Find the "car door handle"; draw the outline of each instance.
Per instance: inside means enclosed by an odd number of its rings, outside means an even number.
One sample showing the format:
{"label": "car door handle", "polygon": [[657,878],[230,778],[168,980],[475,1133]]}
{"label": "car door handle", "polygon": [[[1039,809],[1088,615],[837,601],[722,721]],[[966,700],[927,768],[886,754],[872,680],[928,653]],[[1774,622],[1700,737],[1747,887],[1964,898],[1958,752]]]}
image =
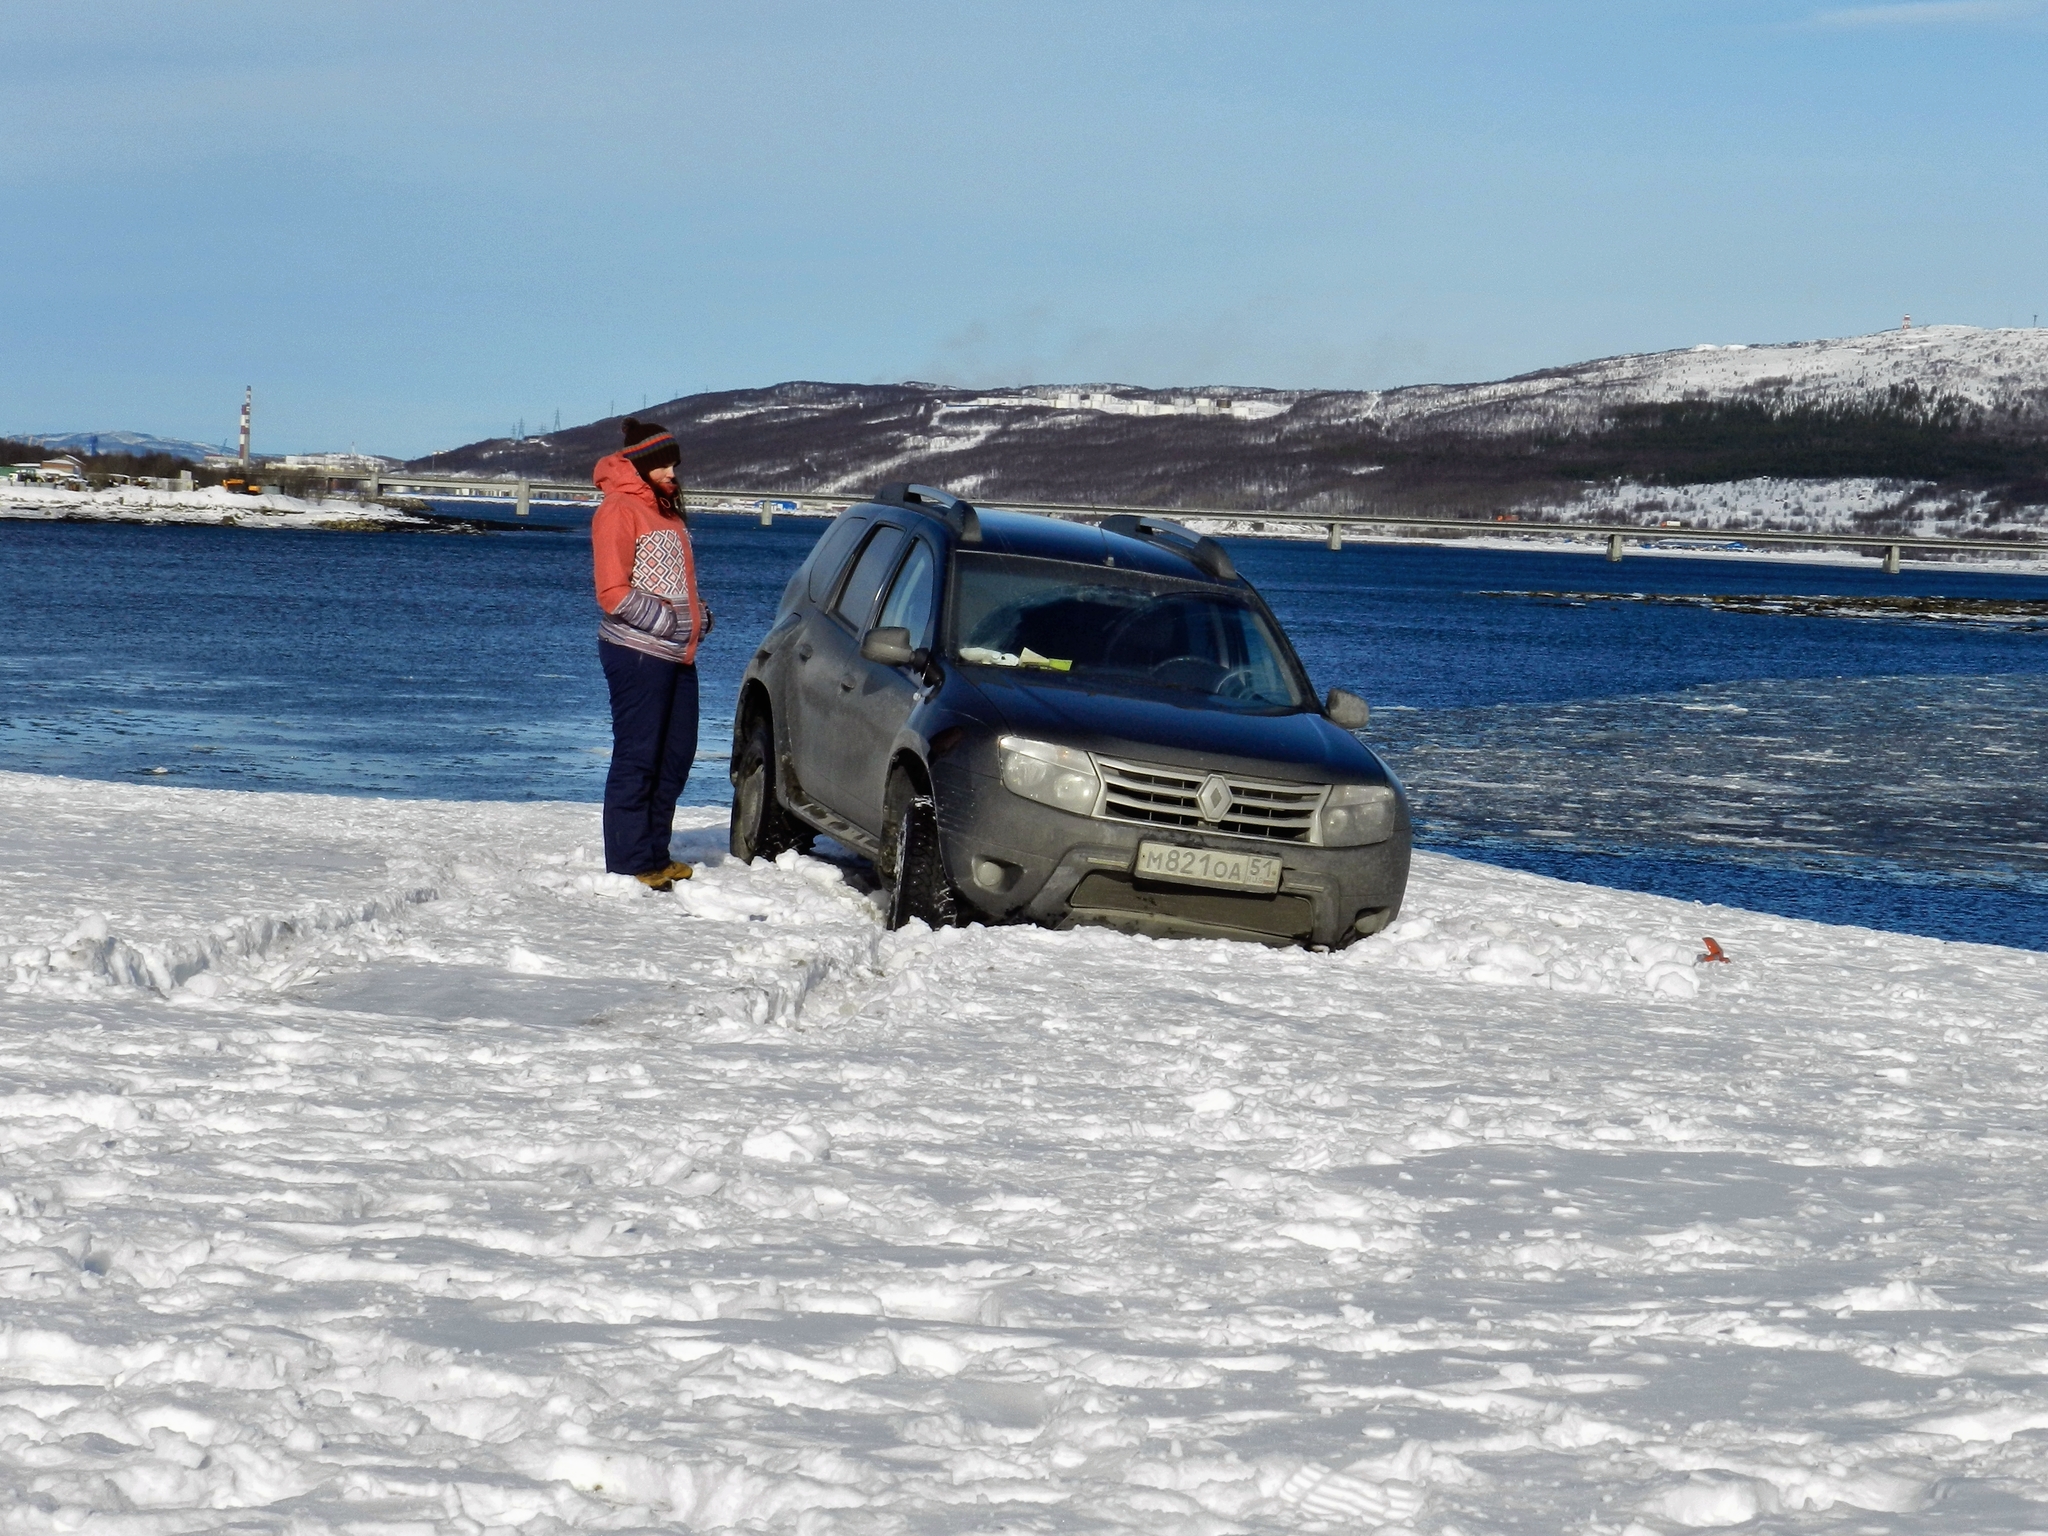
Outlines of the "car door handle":
{"label": "car door handle", "polygon": [[814,647],[808,640],[798,646],[796,654],[799,662],[807,662],[814,653]]}

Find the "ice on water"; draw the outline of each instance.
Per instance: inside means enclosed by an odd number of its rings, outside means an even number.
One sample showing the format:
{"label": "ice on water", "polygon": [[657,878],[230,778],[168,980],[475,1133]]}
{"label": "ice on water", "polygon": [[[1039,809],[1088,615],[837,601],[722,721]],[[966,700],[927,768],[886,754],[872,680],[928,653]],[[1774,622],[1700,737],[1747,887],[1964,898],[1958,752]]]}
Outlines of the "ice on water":
{"label": "ice on water", "polygon": [[[1716,684],[1650,695],[1431,711],[1381,711],[1374,726],[1416,797],[1425,841],[1514,861],[1513,849],[1569,851],[1637,861],[1700,860],[1784,873],[1807,873],[2046,898],[2048,891],[2048,676],[2020,673],[1995,676],[1786,679]],[[2025,909],[2003,901],[1986,932],[2028,945],[2048,945],[2048,926],[2025,927]],[[1953,900],[1950,931],[1969,931],[1969,905]]]}
{"label": "ice on water", "polygon": [[[1403,921],[1342,955],[1027,929],[886,933],[858,870],[818,858],[736,867],[708,813],[684,840],[700,874],[668,899],[601,871],[593,808],[254,795],[0,774],[0,1529],[13,1532],[560,1530],[1669,1532],[1744,1525],[1820,1531],[2040,1529],[2048,1496],[2048,1138],[2040,1110],[2048,957],[1699,907],[1423,855]],[[1732,963],[1694,964],[1709,932]]]}

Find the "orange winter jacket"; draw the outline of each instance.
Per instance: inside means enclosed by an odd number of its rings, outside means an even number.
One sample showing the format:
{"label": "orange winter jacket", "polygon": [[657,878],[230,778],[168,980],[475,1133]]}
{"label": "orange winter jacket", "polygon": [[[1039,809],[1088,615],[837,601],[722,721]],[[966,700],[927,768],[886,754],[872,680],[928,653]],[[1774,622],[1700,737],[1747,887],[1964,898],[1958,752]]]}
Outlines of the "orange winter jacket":
{"label": "orange winter jacket", "polygon": [[693,664],[708,616],[698,593],[690,534],[682,517],[663,508],[661,498],[622,452],[600,460],[594,469],[594,484],[605,494],[591,524],[596,597],[602,612],[600,638],[670,661]]}

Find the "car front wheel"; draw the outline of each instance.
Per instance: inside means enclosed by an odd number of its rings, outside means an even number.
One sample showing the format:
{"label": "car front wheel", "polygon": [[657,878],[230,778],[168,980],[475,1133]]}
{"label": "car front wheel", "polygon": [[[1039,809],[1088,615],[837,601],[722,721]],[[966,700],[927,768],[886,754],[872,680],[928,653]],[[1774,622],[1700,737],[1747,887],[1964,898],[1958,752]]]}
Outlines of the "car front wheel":
{"label": "car front wheel", "polygon": [[741,744],[734,772],[734,788],[729,831],[729,850],[733,856],[749,863],[756,858],[770,859],[787,850],[808,851],[815,835],[784,810],[776,795],[772,725],[766,717],[757,715],[751,722]]}
{"label": "car front wheel", "polygon": [[934,803],[928,795],[917,795],[907,803],[898,821],[894,857],[895,880],[889,910],[889,927],[900,928],[917,918],[933,929],[958,925],[960,915],[959,899],[947,874],[941,852]]}

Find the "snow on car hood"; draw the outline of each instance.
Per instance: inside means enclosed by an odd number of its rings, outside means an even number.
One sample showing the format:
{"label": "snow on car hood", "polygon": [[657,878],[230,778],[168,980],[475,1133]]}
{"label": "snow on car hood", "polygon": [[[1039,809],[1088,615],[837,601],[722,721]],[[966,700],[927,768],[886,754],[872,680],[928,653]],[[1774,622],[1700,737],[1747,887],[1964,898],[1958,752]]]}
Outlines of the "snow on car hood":
{"label": "snow on car hood", "polygon": [[1190,707],[1129,694],[1096,692],[1071,683],[994,674],[984,667],[972,682],[1013,731],[1099,752],[1195,766],[1237,768],[1248,772],[1296,770],[1303,778],[1385,782],[1390,776],[1378,757],[1353,736],[1314,712],[1276,715],[1235,713]]}

